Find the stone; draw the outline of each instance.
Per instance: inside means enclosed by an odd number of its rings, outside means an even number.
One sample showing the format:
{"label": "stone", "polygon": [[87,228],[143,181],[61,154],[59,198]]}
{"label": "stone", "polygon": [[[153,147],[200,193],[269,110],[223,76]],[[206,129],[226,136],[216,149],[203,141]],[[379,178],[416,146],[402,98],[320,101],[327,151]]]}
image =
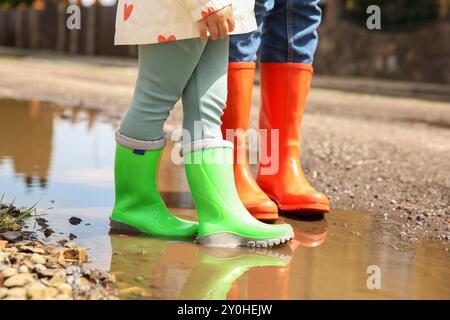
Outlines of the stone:
{"label": "stone", "polygon": [[3,263],[7,261],[8,259],[9,254],[6,252],[0,252],[0,263]]}
{"label": "stone", "polygon": [[16,254],[18,252],[18,248],[16,247],[10,247],[12,248],[8,248],[8,252],[12,255],[12,254]]}
{"label": "stone", "polygon": [[23,273],[21,274],[17,274],[13,276],[6,279],[3,285],[8,288],[15,287],[22,287],[33,281],[34,279],[33,275],[29,273]]}
{"label": "stone", "polygon": [[49,228],[45,228],[43,232],[45,237],[47,238],[49,237],[54,233],[56,232],[53,229]]}
{"label": "stone", "polygon": [[23,239],[23,235],[22,232],[16,231],[5,231],[7,232],[0,233],[0,238],[1,238],[10,242],[15,242],[19,241]]}
{"label": "stone", "polygon": [[14,223],[10,225],[9,228],[10,230],[14,231],[18,231],[20,228],[20,226],[16,223]]}
{"label": "stone", "polygon": [[36,264],[34,267],[34,271],[38,273],[39,274],[40,274],[46,271],[48,269],[44,266],[46,265],[40,264]]}
{"label": "stone", "polygon": [[59,264],[64,265],[67,263],[76,263],[81,264],[86,262],[87,260],[86,249],[84,248],[60,248],[58,252],[58,262]]}
{"label": "stone", "polygon": [[91,284],[90,281],[85,278],[80,278],[78,283],[79,283],[80,288],[83,290],[89,290]]}
{"label": "stone", "polygon": [[71,241],[69,243],[68,241],[65,245],[65,247],[72,249],[74,249],[78,247],[76,243],[77,242]]}
{"label": "stone", "polygon": [[79,267],[75,265],[71,265],[66,268],[66,274],[70,275],[77,274],[81,274],[81,271],[80,267]]}
{"label": "stone", "polygon": [[58,293],[58,290],[54,288],[45,286],[44,284],[39,281],[35,281],[27,285],[26,290],[27,296],[32,299],[35,300],[42,300],[51,299],[55,297]]}
{"label": "stone", "polygon": [[18,270],[19,273],[28,273],[30,272],[29,268],[25,265],[24,264],[20,266]]}
{"label": "stone", "polygon": [[61,239],[63,240],[58,240],[60,241],[56,242],[62,246],[65,246],[67,244],[68,240],[66,239]]}
{"label": "stone", "polygon": [[46,258],[44,256],[37,254],[32,254],[31,258],[31,262],[32,262],[36,264],[45,264],[46,262]]}
{"label": "stone", "polygon": [[61,272],[62,270],[52,268],[48,268],[41,264],[37,264],[36,266],[35,264],[34,270],[40,277],[51,278],[57,275],[61,275]]}
{"label": "stone", "polygon": [[6,269],[2,272],[2,276],[6,278],[12,277],[13,276],[17,274],[18,274],[18,270],[15,268],[11,267]]}
{"label": "stone", "polygon": [[60,294],[67,296],[68,298],[72,298],[73,295],[72,288],[69,284],[65,283],[60,283],[56,288]]}
{"label": "stone", "polygon": [[20,246],[19,249],[21,252],[34,253],[40,254],[44,254],[47,252],[42,248],[38,247],[24,246]]}
{"label": "stone", "polygon": [[7,294],[7,298],[12,298],[16,300],[22,299],[26,299],[26,291],[24,288],[18,287],[19,288],[14,288],[8,289]]}
{"label": "stone", "polygon": [[23,265],[25,265],[29,270],[33,270],[35,265],[30,261],[29,260],[25,260],[24,262],[23,260]]}
{"label": "stone", "polygon": [[8,289],[4,287],[0,287],[0,299],[2,299],[7,296],[8,290]]}
{"label": "stone", "polygon": [[8,242],[7,240],[0,240],[0,250],[4,250],[7,246]]}
{"label": "stone", "polygon": [[88,267],[84,265],[81,270],[83,275],[84,275],[88,277],[92,276],[91,275],[91,269]]}
{"label": "stone", "polygon": [[74,240],[74,239],[78,238],[75,234],[71,233],[69,235],[69,240]]}
{"label": "stone", "polygon": [[66,283],[66,279],[61,277],[62,276],[55,275],[54,277],[49,280],[49,284],[52,286],[56,287],[61,284],[64,283]]}
{"label": "stone", "polygon": [[19,261],[26,260],[24,259],[29,257],[29,254],[23,253],[18,253],[14,255],[14,257],[16,261]]}
{"label": "stone", "polygon": [[88,300],[100,300],[101,298],[101,294],[97,291],[93,291],[88,294]]}
{"label": "stone", "polygon": [[69,223],[73,225],[77,225],[81,223],[83,220],[77,217],[72,217],[69,219]]}
{"label": "stone", "polygon": [[42,227],[46,227],[50,226],[48,224],[48,220],[47,220],[43,218],[39,217],[40,218],[35,218],[36,223],[40,226]]}
{"label": "stone", "polygon": [[75,283],[75,277],[73,276],[69,276],[66,278],[66,282],[70,285],[76,284]]}
{"label": "stone", "polygon": [[49,256],[51,257],[48,257],[46,266],[49,267],[51,265],[57,265],[58,263],[58,257],[53,256]]}

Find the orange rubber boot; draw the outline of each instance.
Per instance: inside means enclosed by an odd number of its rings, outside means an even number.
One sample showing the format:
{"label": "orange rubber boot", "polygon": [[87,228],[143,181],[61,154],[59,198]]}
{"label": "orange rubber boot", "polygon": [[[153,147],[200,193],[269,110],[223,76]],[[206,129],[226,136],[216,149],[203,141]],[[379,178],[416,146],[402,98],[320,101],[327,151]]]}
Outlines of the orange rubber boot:
{"label": "orange rubber boot", "polygon": [[[245,207],[256,219],[263,220],[274,220],[278,218],[278,207],[267,196],[258,185],[254,179],[250,170],[248,161],[247,138],[247,131],[249,128],[250,116],[250,112],[256,63],[252,62],[233,62],[229,64],[227,106],[222,117],[222,131],[224,139],[227,139],[234,143],[234,170],[235,182],[238,194],[241,201]],[[233,129],[229,133],[227,138],[227,129]]]}
{"label": "orange rubber boot", "polygon": [[[271,166],[272,164],[260,164],[257,178],[257,182],[261,188],[272,200],[276,202],[280,210],[287,211],[298,211],[308,213],[325,213],[329,211],[329,202],[327,197],[313,189],[304,176],[300,160],[300,132],[307,94],[308,94],[313,71],[312,65],[296,63],[261,63],[261,70],[262,107],[260,117],[260,129],[279,129],[279,168],[273,175],[264,174],[261,170]],[[270,130],[268,130],[268,142],[262,144],[262,154],[271,155],[266,152],[272,150],[270,135]],[[278,150],[275,144],[273,150]]]}

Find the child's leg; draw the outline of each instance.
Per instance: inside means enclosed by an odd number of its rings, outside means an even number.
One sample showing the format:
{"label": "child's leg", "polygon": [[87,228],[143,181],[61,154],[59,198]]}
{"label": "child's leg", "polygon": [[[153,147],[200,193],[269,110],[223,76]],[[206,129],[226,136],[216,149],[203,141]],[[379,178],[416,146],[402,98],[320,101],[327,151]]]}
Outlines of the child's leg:
{"label": "child's leg", "polygon": [[163,124],[174,105],[180,97],[196,66],[205,47],[205,43],[198,40],[187,40],[160,44],[139,46],[139,73],[134,97],[129,110],[122,123],[121,127],[116,135],[117,142],[115,164],[115,204],[111,217],[111,228],[121,231],[138,231],[153,235],[185,237],[191,236],[197,232],[197,223],[183,220],[171,214],[165,205],[158,191],[157,180],[157,174],[164,144],[163,131]]}
{"label": "child's leg", "polygon": [[[183,153],[187,178],[197,212],[199,224],[198,231],[198,243],[220,246],[236,246],[241,245],[270,247],[290,240],[293,236],[293,229],[288,225],[266,225],[253,218],[242,204],[236,190],[233,172],[233,143],[223,140],[220,126],[227,93],[228,40],[208,41],[201,58],[183,94],[184,116],[184,128],[190,132],[190,142],[185,138],[183,142]],[[199,136],[195,135],[195,122],[200,124]]]}
{"label": "child's leg", "polygon": [[129,109],[123,120],[119,130],[121,134],[129,138],[142,141],[157,140],[163,138],[163,127],[164,123],[175,104],[180,98],[194,70],[205,47],[205,43],[196,38],[188,40],[170,42],[159,44],[143,45],[139,46],[139,72],[137,80],[133,99]]}
{"label": "child's leg", "polygon": [[183,137],[183,144],[185,145],[195,140],[222,141],[221,126],[221,117],[226,104],[227,86],[228,38],[222,40],[208,41],[201,58],[190,79],[182,95],[184,113],[183,120],[183,128],[189,132],[189,137]]}

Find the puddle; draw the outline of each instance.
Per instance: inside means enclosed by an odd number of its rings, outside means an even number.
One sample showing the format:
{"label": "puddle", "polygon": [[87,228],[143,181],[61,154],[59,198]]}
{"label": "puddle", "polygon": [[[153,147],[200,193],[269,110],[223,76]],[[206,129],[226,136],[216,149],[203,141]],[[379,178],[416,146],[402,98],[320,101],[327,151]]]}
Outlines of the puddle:
{"label": "puddle", "polygon": [[[117,120],[108,119],[94,110],[64,109],[42,102],[10,101],[0,100],[0,194],[4,194],[7,202],[14,200],[18,206],[30,206],[37,202],[40,210],[48,208],[46,217],[55,233],[45,240],[50,241],[67,238],[70,233],[76,234],[78,244],[89,248],[88,252],[92,266],[114,272],[118,280],[118,286],[125,297],[140,299],[402,299],[450,299],[449,272],[449,254],[443,244],[433,243],[416,244],[404,251],[392,235],[393,222],[376,220],[368,213],[353,211],[335,211],[328,215],[326,220],[306,221],[282,218],[295,227],[296,238],[290,245],[271,250],[240,249],[226,250],[201,247],[191,243],[150,238],[108,235],[108,218],[113,200],[113,171],[114,131],[117,126]],[[175,213],[185,218],[194,219],[195,214],[182,167],[171,164],[167,151],[162,161],[159,182],[164,199]],[[366,271],[372,267],[380,271],[380,289],[368,290],[367,281],[370,276]],[[78,225],[72,225],[67,221],[72,215],[84,220]]]}

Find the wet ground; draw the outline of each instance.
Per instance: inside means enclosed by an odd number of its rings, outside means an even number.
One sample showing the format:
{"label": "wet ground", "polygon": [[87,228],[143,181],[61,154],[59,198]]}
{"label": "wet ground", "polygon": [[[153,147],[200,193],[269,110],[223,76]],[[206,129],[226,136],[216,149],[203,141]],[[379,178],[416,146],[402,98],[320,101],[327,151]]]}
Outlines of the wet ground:
{"label": "wet ground", "polygon": [[[424,238],[431,240],[450,240],[450,104],[447,85],[401,82],[377,79],[337,77],[315,75],[308,99],[302,127],[302,161],[306,175],[315,188],[325,193],[330,199],[332,207],[347,210],[359,209],[371,213],[381,219],[388,218],[400,223],[397,236],[413,244]],[[107,114],[120,116],[125,112],[132,97],[137,73],[137,61],[133,59],[60,55],[62,54],[0,48],[0,70],[8,76],[0,77],[0,98],[51,101],[78,110],[82,107],[93,107]],[[261,102],[259,85],[256,80],[250,119],[251,128],[257,129]],[[177,104],[165,125],[167,132],[179,127],[182,116],[181,104]]]}
{"label": "wet ground", "polygon": [[[139,299],[183,298],[190,299],[335,299],[339,298],[348,299],[413,299],[450,298],[448,242],[426,242],[405,243],[398,235],[399,224],[388,216],[359,211],[357,206],[350,211],[335,209],[324,219],[312,221],[283,217],[284,221],[293,224],[297,236],[289,245],[271,250],[221,249],[204,248],[187,241],[108,235],[108,218],[113,200],[113,160],[114,144],[113,135],[118,120],[102,114],[95,110],[75,108],[65,109],[48,103],[0,100],[0,194],[4,193],[6,202],[14,200],[18,206],[28,206],[38,202],[39,212],[44,212],[55,233],[47,238],[40,234],[45,241],[65,239],[72,233],[79,245],[89,248],[88,255],[93,266],[116,273],[122,296]],[[162,162],[159,183],[165,201],[175,213],[185,218],[196,219],[182,166],[171,164],[167,151]],[[69,218],[76,216],[83,220],[77,225],[69,223]],[[30,228],[40,229],[31,222]]]}

